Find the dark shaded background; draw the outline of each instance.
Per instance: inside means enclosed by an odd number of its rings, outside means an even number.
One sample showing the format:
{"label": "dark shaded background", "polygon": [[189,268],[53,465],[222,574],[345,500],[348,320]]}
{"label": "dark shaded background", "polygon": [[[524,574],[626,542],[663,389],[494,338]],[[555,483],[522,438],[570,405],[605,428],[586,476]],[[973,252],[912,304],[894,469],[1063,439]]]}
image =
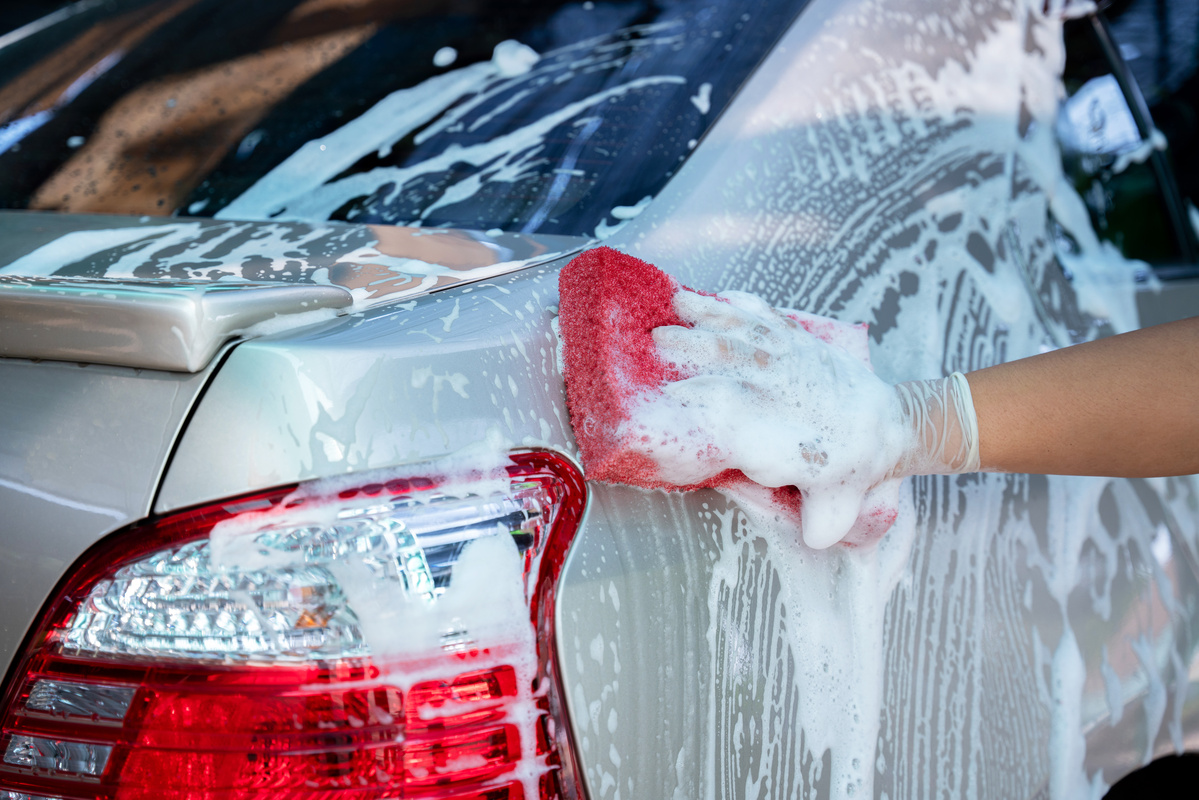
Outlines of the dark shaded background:
{"label": "dark shaded background", "polygon": [[26,0],[19,2],[11,0],[7,2],[0,2],[0,36],[70,4],[64,0]]}

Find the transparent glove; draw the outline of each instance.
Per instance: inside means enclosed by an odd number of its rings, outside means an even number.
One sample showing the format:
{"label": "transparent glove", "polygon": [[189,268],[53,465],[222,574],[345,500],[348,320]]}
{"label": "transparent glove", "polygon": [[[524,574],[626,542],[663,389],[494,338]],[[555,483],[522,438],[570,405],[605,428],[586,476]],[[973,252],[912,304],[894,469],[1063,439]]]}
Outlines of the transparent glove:
{"label": "transparent glove", "polygon": [[945,378],[900,383],[894,387],[900,401],[902,415],[912,434],[912,439],[890,477],[936,474],[959,474],[980,471],[979,439],[977,419],[967,378],[960,372]]}
{"label": "transparent glove", "polygon": [[665,385],[661,396],[648,397],[635,416],[645,435],[646,450],[664,480],[681,485],[702,483],[727,469],[739,469],[752,480],[766,487],[795,486],[802,492],[801,526],[806,545],[823,548],[843,539],[853,526],[869,493],[885,481],[909,475],[976,471],[978,467],[977,424],[967,382],[960,374],[944,379],[891,385],[876,377],[864,360],[807,332],[794,317],[821,320],[796,312],[775,310],[755,295],[728,291],[717,299],[680,291],[674,301],[676,313],[694,327],[666,326],[652,331],[661,356],[689,378]]}

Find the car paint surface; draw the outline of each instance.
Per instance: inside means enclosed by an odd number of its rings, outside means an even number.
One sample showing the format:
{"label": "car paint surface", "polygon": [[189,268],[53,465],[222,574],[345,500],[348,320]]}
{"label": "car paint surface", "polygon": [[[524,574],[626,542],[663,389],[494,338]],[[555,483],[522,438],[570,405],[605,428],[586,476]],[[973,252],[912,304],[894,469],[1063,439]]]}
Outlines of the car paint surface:
{"label": "car paint surface", "polygon": [[0,583],[0,660],[6,670],[49,592],[85,549],[106,534],[149,514],[168,458],[188,412],[210,376],[212,367],[193,375],[97,365],[0,359],[0,417],[5,420],[0,446],[0,525],[3,536],[3,579]]}
{"label": "car paint surface", "polygon": [[[982,474],[910,479],[900,520],[875,554],[847,551],[801,566],[785,541],[757,529],[717,497],[660,497],[639,506],[634,490],[598,486],[590,524],[564,581],[561,631],[570,631],[565,669],[591,789],[604,796],[882,796],[1091,797],[1152,756],[1195,747],[1196,486],[1193,478],[1130,480]],[[893,3],[815,3],[809,7],[694,158],[618,240],[633,254],[665,266],[692,287],[757,291],[774,304],[871,323],[875,369],[892,382],[974,369],[1136,325],[1134,266],[1109,263],[1057,167],[1052,125],[1059,98],[1060,29],[1031,2],[960,6],[958,15]],[[1085,253],[1066,280],[1045,213],[1068,226]],[[832,708],[821,698],[848,685],[877,706]],[[826,598],[804,589],[838,571]]]}
{"label": "car paint surface", "polygon": [[237,347],[217,376],[181,439],[154,511],[160,513],[246,491],[247,487],[275,485],[384,466],[451,452],[486,438],[493,429],[512,446],[544,446],[574,452],[573,436],[563,398],[556,336],[552,326],[557,300],[557,270],[547,265],[331,322],[313,331],[251,340]]}
{"label": "car paint surface", "polygon": [[[983,474],[912,479],[904,484],[900,520],[876,548],[805,552],[776,531],[759,529],[718,493],[664,494],[599,484],[565,570],[558,598],[558,653],[588,795],[593,798],[912,797],[1087,797],[1155,754],[1199,747],[1199,693],[1191,679],[1199,620],[1199,488],[1193,478],[1133,480]],[[607,242],[653,262],[697,288],[754,290],[776,304],[871,324],[873,360],[883,379],[897,381],[969,370],[1136,326],[1138,301],[1152,308],[1153,295],[1137,293],[1134,267],[1106,256],[1059,177],[1052,132],[1061,55],[1058,22],[1041,14],[1039,2],[965,3],[923,11],[906,2],[813,1],[663,193]],[[556,317],[556,276],[562,260],[237,345],[215,374],[166,467],[152,511],[161,512],[273,485],[452,453],[495,432],[512,446],[546,446],[577,455],[564,401]],[[20,540],[55,550],[59,571],[103,533],[151,509],[151,488],[133,493],[123,517],[71,529],[73,509],[44,500]],[[162,469],[186,402],[155,428],[161,447],[134,430],[143,484]],[[1051,211],[1102,271],[1066,278],[1045,217]],[[108,368],[0,362],[8,370],[118,375],[122,381],[167,379]],[[52,585],[44,572],[21,577],[20,593],[33,599]],[[93,410],[114,416],[125,391]],[[113,441],[96,439],[91,466]],[[33,391],[92,392],[30,384]],[[59,542],[44,530],[74,531]]]}

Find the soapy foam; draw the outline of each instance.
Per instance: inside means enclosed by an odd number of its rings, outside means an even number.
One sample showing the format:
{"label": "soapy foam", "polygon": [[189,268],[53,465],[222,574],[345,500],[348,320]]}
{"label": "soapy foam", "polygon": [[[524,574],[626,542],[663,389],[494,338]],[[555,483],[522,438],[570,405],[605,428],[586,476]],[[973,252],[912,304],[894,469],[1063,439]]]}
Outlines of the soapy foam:
{"label": "soapy foam", "polygon": [[[650,432],[648,452],[662,474],[680,483],[697,483],[713,471],[737,468],[753,481],[765,487],[799,486],[802,490],[801,527],[804,542],[819,550],[845,539],[867,505],[867,498],[911,444],[909,428],[902,423],[895,390],[874,376],[866,364],[843,348],[825,342],[799,325],[792,327],[755,296],[726,291],[715,300],[680,293],[674,303],[685,319],[696,320],[695,329],[671,328],[657,338],[661,352],[685,374],[698,376],[667,386],[662,394],[644,397],[625,424],[634,431]],[[728,314],[716,305],[722,299],[746,315],[737,332],[726,330]],[[726,359],[720,354],[731,333],[749,340],[733,339],[733,345],[757,349]],[[753,500],[752,494],[741,493],[743,504]]]}
{"label": "soapy foam", "polygon": [[[725,660],[725,679],[714,690],[735,697],[739,686],[759,670],[780,671],[776,676],[801,688],[797,698],[780,708],[767,705],[767,716],[758,722],[763,734],[769,731],[768,721],[779,712],[791,718],[775,722],[794,729],[773,733],[794,738],[789,753],[762,747],[762,757],[768,761],[761,773],[777,775],[785,769],[784,759],[805,752],[811,768],[823,771],[823,757],[828,757],[828,773],[820,775],[833,797],[873,797],[872,782],[884,684],[873,642],[881,640],[886,600],[901,578],[915,534],[910,507],[876,547],[812,550],[796,540],[790,526],[732,509],[719,514],[721,541],[719,559],[713,566],[709,600],[714,620],[707,633],[712,654],[728,653],[727,636],[753,618],[768,614],[779,616],[783,638],[770,649],[787,651],[785,666],[760,643],[743,642],[738,658],[762,662],[754,668],[729,671]],[[774,557],[764,565],[754,555],[754,540],[761,538]],[[710,722],[713,732],[723,727],[714,716]],[[712,705],[714,715],[722,713],[719,703]],[[745,712],[739,712],[741,728],[746,724]],[[777,590],[768,591],[773,580]]]}
{"label": "soapy foam", "polygon": [[[467,165],[479,168],[447,185],[440,196],[402,224],[419,225],[439,208],[467,200],[497,182],[516,183],[542,158],[545,137],[557,127],[573,121],[583,126],[578,136],[587,138],[601,120],[584,116],[600,104],[625,95],[663,86],[687,84],[686,78],[676,75],[648,76],[613,85],[546,114],[509,133],[478,144],[457,146],[405,167],[381,167],[339,178],[350,166],[373,152],[386,158],[394,144],[410,134],[418,146],[439,133],[465,123],[466,117],[502,95],[507,95],[493,110],[470,122],[472,131],[548,83],[568,79],[581,72],[619,71],[629,57],[625,50],[669,46],[677,42],[676,22],[633,27],[636,34],[618,47],[604,46],[606,36],[592,38],[541,55],[525,44],[509,40],[496,45],[491,61],[474,64],[437,75],[416,86],[394,92],[364,114],[322,138],[308,142],[215,215],[223,219],[327,219],[353,199],[386,205],[401,195],[407,182]],[[571,175],[571,165],[565,165],[554,181],[564,188]]]}
{"label": "soapy foam", "polygon": [[[485,184],[496,181],[515,182],[539,159],[545,137],[558,126],[577,118],[605,101],[646,88],[666,84],[684,85],[687,81],[682,76],[652,76],[628,81],[569,104],[509,133],[475,145],[453,148],[413,165],[404,167],[379,167],[315,186],[313,174],[304,174],[304,192],[297,192],[291,188],[291,173],[279,174],[277,182],[288,187],[287,191],[271,195],[269,204],[261,207],[236,205],[241,198],[228,206],[217,216],[227,218],[326,219],[352,199],[377,196],[378,202],[385,203],[399,196],[405,184],[421,176],[445,171],[456,165],[489,166],[485,181],[482,173],[474,173],[447,187],[439,199],[421,210],[419,217],[400,224],[418,224],[440,207],[465,200],[480,191]],[[277,173],[272,172],[250,190],[259,196],[258,187]]]}
{"label": "soapy foam", "polygon": [[[395,91],[364,113],[326,136],[307,142],[218,213],[215,217],[225,219],[275,219],[286,208],[289,197],[300,197],[314,191],[373,150],[384,157],[394,144],[419,127],[430,122],[463,97],[476,92],[498,77],[513,78],[524,74],[537,61],[537,53],[514,41],[504,41],[496,46],[491,61],[474,64],[430,78],[416,86]],[[444,66],[449,66],[458,54],[438,52]]]}
{"label": "soapy foam", "polygon": [[[733,493],[764,518],[802,519],[803,536],[810,546],[828,547],[852,533],[858,543],[882,534],[894,519],[893,485],[873,490],[897,462],[910,434],[899,422],[898,401],[893,391],[870,373],[865,330],[829,319],[791,311],[783,318],[754,296],[733,292],[711,300],[687,289],[650,265],[605,247],[578,257],[560,273],[561,322],[566,344],[568,403],[590,478],[651,488],[686,489],[713,487]],[[714,348],[710,335],[728,325],[729,314],[760,330],[776,327],[757,342],[773,359],[767,370],[760,365],[743,374],[745,361],[727,362]],[[863,410],[857,419],[846,419],[845,408]],[[707,321],[719,317],[714,331]],[[794,486],[804,490],[802,503]]]}

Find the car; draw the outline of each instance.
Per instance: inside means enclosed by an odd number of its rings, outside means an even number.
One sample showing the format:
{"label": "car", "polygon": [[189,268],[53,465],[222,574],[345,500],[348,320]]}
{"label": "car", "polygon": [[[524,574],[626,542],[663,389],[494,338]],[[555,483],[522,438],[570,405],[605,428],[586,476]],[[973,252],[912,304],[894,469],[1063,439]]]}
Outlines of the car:
{"label": "car", "polygon": [[655,264],[699,291],[753,291],[771,304],[867,325],[873,369],[889,383],[964,372],[1195,313],[1196,244],[1182,181],[1117,36],[1149,3],[1100,11],[1085,3],[822,0],[428,4],[326,0],[80,0],[0,37],[0,660],[6,666],[0,715],[0,799],[149,797],[500,798],[1101,797],[1124,778],[1154,780],[1161,764],[1193,780],[1199,730],[1199,486],[1194,477],[1128,479],[979,473],[906,479],[895,524],[877,542],[810,550],[714,490],[667,493],[587,480],[566,398],[556,279],[573,256],[602,244]]}

